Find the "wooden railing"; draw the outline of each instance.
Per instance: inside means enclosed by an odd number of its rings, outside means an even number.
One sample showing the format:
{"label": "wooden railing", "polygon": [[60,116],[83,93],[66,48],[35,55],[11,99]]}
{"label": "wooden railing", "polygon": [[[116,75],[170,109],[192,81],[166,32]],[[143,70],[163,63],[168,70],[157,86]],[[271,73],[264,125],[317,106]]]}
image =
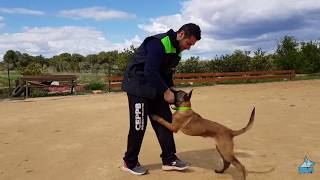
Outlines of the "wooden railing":
{"label": "wooden railing", "polygon": [[[281,71],[266,71],[244,72],[236,72],[214,73],[187,73],[175,74],[174,77],[174,81],[176,85],[181,84],[204,83],[210,83],[228,81],[246,80],[255,79],[287,79],[292,80],[295,76],[295,71],[293,70],[283,70]],[[121,87],[122,82],[123,78],[122,76],[111,76],[108,80],[108,84],[109,90]]]}
{"label": "wooden railing", "polygon": [[174,78],[174,82],[177,84],[194,83],[218,82],[229,81],[243,80],[256,79],[288,79],[290,80],[295,77],[295,72],[292,70],[285,70],[283,71],[267,71],[245,72],[236,72],[214,73],[194,73],[180,74],[176,74]]}

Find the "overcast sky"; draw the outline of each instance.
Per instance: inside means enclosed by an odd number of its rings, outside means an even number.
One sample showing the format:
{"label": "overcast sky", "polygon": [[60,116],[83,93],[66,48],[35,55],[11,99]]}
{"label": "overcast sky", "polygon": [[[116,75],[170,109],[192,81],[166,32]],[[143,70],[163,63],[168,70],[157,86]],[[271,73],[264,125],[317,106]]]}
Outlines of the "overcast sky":
{"label": "overcast sky", "polygon": [[202,30],[202,39],[188,52],[184,53],[183,57],[196,56],[203,58],[212,58],[218,55],[230,53],[237,49],[255,51],[258,47],[267,52],[273,52],[278,41],[285,35],[295,36],[299,40],[306,41],[320,39],[320,0],[193,0],[183,1],[163,0],[159,1],[141,0],[76,0],[57,0],[53,1],[33,0],[0,0],[0,61],[6,51],[10,49],[33,55],[41,55],[48,57],[62,53],[77,53],[85,55],[112,50],[122,50],[133,44],[137,47],[146,36],[167,31],[171,28],[177,30],[181,25],[191,22],[198,24]]}

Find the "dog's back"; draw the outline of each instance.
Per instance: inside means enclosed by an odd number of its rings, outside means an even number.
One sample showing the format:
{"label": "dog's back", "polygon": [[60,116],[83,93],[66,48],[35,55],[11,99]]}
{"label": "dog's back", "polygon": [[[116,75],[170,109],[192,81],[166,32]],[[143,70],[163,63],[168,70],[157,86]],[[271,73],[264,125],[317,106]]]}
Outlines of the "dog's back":
{"label": "dog's back", "polygon": [[249,122],[248,122],[247,126],[239,130],[233,130],[225,126],[215,122],[203,118],[197,113],[193,111],[192,112],[192,113],[185,114],[183,118],[179,118],[177,119],[182,120],[185,122],[179,122],[183,124],[181,128],[181,131],[185,134],[192,136],[214,137],[218,134],[229,134],[233,137],[242,134],[247,131],[252,127],[254,121],[255,113],[255,107],[252,111]]}

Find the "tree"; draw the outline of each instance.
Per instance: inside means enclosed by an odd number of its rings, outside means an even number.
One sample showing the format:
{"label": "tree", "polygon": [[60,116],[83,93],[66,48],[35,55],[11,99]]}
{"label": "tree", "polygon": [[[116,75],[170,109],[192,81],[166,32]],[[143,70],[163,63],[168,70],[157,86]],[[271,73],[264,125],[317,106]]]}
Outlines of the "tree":
{"label": "tree", "polygon": [[6,68],[6,64],[3,60],[1,63],[0,61],[0,71],[4,71],[8,68]]}
{"label": "tree", "polygon": [[311,41],[306,43],[302,42],[301,45],[301,50],[300,55],[301,53],[301,59],[303,62],[303,66],[301,70],[304,73],[315,73],[320,72],[320,53],[319,44],[320,43]]}
{"label": "tree", "polygon": [[293,69],[299,72],[301,64],[299,61],[298,45],[299,45],[296,39],[292,36],[285,36],[277,46],[275,63],[279,70],[291,70]]}
{"label": "tree", "polygon": [[31,63],[26,67],[25,67],[21,70],[21,74],[24,75],[39,75],[43,73],[42,71],[42,67],[41,64],[35,63]]}
{"label": "tree", "polygon": [[200,72],[199,65],[199,57],[195,57],[193,56],[189,58],[184,62],[180,63],[177,68],[177,72],[182,73],[196,73]]}
{"label": "tree", "polygon": [[251,59],[250,64],[250,71],[266,71],[271,69],[272,67],[272,62],[271,60],[261,48],[259,48],[255,51],[254,52],[254,57]]}
{"label": "tree", "polygon": [[62,53],[62,54],[55,56],[54,56],[49,60],[49,64],[54,67],[57,72],[66,72],[71,70],[71,66],[69,62],[71,62],[71,58],[72,58],[71,54],[67,53]]}
{"label": "tree", "polygon": [[227,55],[222,58],[223,59],[224,67],[223,72],[240,72],[249,71],[250,58],[245,52],[240,50],[235,50],[232,55]]}
{"label": "tree", "polygon": [[91,54],[86,56],[84,61],[88,63],[90,67],[91,72],[93,73],[97,71],[98,71],[99,66],[98,61],[98,55],[94,54]]}
{"label": "tree", "polygon": [[13,65],[16,63],[17,59],[16,53],[12,50],[8,50],[5,54],[3,58],[4,60],[7,64],[7,72],[8,78],[9,88],[9,92],[11,92],[11,87],[10,72],[10,67],[11,63]]}
{"label": "tree", "polygon": [[117,75],[123,74],[123,73],[125,70],[129,61],[133,56],[136,49],[135,50],[134,46],[131,46],[130,49],[124,49],[124,51],[120,53],[119,52],[118,59],[116,62],[117,68],[118,66],[119,71]]}
{"label": "tree", "polygon": [[70,63],[70,67],[73,72],[80,72],[80,66],[81,62],[85,59],[84,58],[82,55],[78,54],[72,54],[70,60],[69,65]]}

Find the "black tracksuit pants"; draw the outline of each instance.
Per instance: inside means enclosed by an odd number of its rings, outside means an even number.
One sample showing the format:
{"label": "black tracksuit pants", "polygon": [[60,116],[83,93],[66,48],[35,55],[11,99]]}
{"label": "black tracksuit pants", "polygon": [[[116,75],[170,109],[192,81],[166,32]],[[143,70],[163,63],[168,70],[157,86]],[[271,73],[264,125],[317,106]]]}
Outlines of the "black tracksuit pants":
{"label": "black tracksuit pants", "polygon": [[[126,163],[129,168],[135,167],[138,161],[138,157],[143,139],[145,132],[147,124],[147,115],[150,119],[150,114],[156,114],[162,117],[167,121],[172,122],[172,115],[169,104],[161,97],[157,97],[154,99],[149,99],[128,94],[127,93],[129,105],[130,121],[130,127],[128,137],[127,146],[127,150],[123,159]],[[168,164],[177,159],[176,154],[175,156],[176,151],[175,144],[173,136],[173,132],[168,129],[155,121],[151,120],[152,126],[156,134],[157,138],[162,150],[161,156],[163,164]]]}

